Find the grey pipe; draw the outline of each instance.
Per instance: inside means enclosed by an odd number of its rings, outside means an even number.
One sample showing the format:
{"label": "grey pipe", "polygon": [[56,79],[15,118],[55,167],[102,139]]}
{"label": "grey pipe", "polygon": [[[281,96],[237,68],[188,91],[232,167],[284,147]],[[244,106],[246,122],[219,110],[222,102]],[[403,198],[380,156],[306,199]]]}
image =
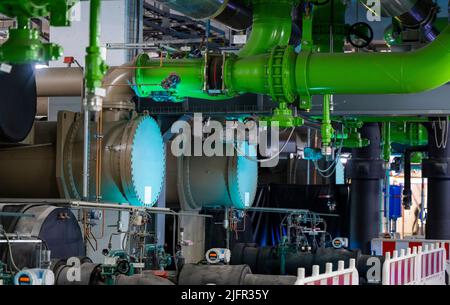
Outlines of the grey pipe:
{"label": "grey pipe", "polygon": [[402,15],[408,12],[414,7],[418,0],[380,0],[382,13],[382,16],[387,17],[394,17]]}
{"label": "grey pipe", "polygon": [[59,68],[51,68],[37,69],[35,73],[36,81],[37,96],[40,97],[74,96],[82,96],[83,88],[83,69],[76,67],[63,67]]}
{"label": "grey pipe", "polygon": [[184,0],[156,0],[168,8],[172,9],[190,17],[196,19],[214,19],[217,21],[222,23],[227,26],[237,30],[244,30],[251,26],[252,22],[252,13],[248,8],[237,1],[233,0],[192,0],[188,1]]}
{"label": "grey pipe", "polygon": [[170,280],[157,276],[147,272],[148,273],[142,274],[138,274],[130,276],[122,275],[120,275],[116,276],[115,280],[115,284],[118,285],[175,285]]}
{"label": "grey pipe", "polygon": [[[36,70],[36,77],[37,97],[82,96],[83,90],[83,72],[81,68],[65,67],[59,68],[48,68]],[[118,102],[129,101],[135,94],[131,87],[132,83],[135,61],[133,61],[118,67],[111,67],[103,80],[102,85],[106,92],[103,102],[106,108]]]}

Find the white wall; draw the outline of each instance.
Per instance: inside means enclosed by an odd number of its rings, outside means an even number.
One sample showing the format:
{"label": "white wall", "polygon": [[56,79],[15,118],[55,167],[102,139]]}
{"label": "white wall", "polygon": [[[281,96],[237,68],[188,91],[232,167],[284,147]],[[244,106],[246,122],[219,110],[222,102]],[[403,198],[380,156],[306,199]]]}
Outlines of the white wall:
{"label": "white wall", "polygon": [[[73,21],[71,27],[50,27],[50,38],[51,42],[61,45],[64,49],[64,56],[74,56],[82,66],[84,66],[85,50],[88,44],[89,38],[89,1],[82,1],[77,5],[80,5],[79,10],[80,21]],[[102,1],[101,26],[101,41],[102,45],[109,43],[125,43],[126,35],[126,27],[125,4],[125,0],[112,0],[110,1]],[[126,58],[126,54],[125,50],[112,50],[107,52],[107,64],[111,66],[115,66],[123,64]],[[50,66],[54,67],[65,66],[63,62],[63,57],[57,61],[51,62]]]}

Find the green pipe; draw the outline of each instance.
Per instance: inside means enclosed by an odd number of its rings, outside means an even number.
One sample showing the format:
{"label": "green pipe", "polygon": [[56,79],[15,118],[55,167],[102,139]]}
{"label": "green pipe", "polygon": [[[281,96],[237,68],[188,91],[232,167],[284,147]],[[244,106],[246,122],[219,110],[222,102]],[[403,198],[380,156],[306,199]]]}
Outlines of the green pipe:
{"label": "green pipe", "polygon": [[269,52],[276,46],[287,46],[289,42],[292,30],[292,18],[291,16],[294,0],[281,0],[277,1],[269,0],[252,0],[253,18],[253,23],[251,35],[245,46],[239,51],[239,56],[246,57]]}
{"label": "green pipe", "polygon": [[85,71],[85,75],[86,89],[87,93],[91,94],[95,94],[95,89],[101,87],[102,80],[107,70],[107,66],[101,56],[100,39],[100,22],[101,4],[101,0],[90,0],[90,19],[89,26],[90,24],[89,35],[89,45],[86,49],[87,54],[85,60],[86,64]]}
{"label": "green pipe", "polygon": [[310,53],[306,61],[300,55],[297,60],[296,75],[297,88],[300,92],[306,88],[311,95],[318,94],[391,94],[417,93],[433,89],[445,84],[450,80],[450,27],[447,27],[434,42],[419,50],[406,53],[366,53],[336,54]]}
{"label": "green pipe", "polygon": [[[352,53],[348,54],[336,53],[314,53],[306,50],[296,54],[292,47],[281,46],[287,44],[288,30],[283,20],[290,20],[293,1],[256,0],[253,4],[255,19],[255,24],[252,35],[246,47],[236,56],[227,56],[224,65],[224,91],[218,95],[210,95],[204,92],[205,60],[151,60],[145,55],[140,56],[136,71],[137,92],[142,96],[147,96],[164,91],[161,84],[170,74],[176,73],[182,81],[170,91],[176,101],[189,97],[211,100],[220,100],[229,98],[237,94],[254,93],[270,95],[274,100],[283,103],[293,103],[299,95],[303,101],[312,95],[335,94],[401,94],[422,92],[436,88],[450,81],[450,27],[446,28],[434,42],[419,50],[407,53]],[[263,22],[260,16],[270,19],[273,24]],[[269,35],[263,40],[263,33],[273,33]],[[280,18],[281,14],[285,14],[286,18]]]}
{"label": "green pipe", "polygon": [[[347,4],[342,1],[335,1],[329,1],[327,4],[323,5],[314,6],[313,15],[314,15],[313,26],[313,35],[314,45],[317,52],[326,53],[331,52],[343,52],[346,33],[345,17]],[[332,46],[334,50],[330,50]]]}
{"label": "green pipe", "polygon": [[330,109],[331,100],[332,96],[327,94],[325,94],[323,100],[323,109],[321,131],[322,141],[322,145],[323,147],[327,147],[331,146],[332,137],[334,132],[333,128],[331,124]]}
{"label": "green pipe", "polygon": [[385,122],[382,124],[383,130],[383,158],[387,164],[390,160],[391,152],[391,123],[389,122]]}
{"label": "green pipe", "polygon": [[165,59],[157,60],[149,58],[147,54],[141,54],[136,61],[136,66],[141,68],[136,69],[135,77],[136,89],[139,96],[146,97],[150,96],[154,97],[166,92],[166,91],[160,84],[171,75],[176,74],[180,80],[179,84],[169,90],[173,102],[181,102],[186,97],[211,100],[221,100],[231,98],[226,95],[218,95],[216,96],[210,95],[203,91],[204,77],[204,60],[194,59],[181,59],[177,60]]}

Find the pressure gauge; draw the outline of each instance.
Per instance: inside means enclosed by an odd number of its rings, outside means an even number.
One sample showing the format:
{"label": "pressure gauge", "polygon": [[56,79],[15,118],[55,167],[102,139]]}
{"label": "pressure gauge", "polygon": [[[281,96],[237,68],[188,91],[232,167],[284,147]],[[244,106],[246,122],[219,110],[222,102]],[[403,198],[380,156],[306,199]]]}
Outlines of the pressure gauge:
{"label": "pressure gauge", "polygon": [[221,248],[212,248],[206,252],[205,258],[209,264],[228,264],[230,260],[231,256],[231,252],[229,249]]}

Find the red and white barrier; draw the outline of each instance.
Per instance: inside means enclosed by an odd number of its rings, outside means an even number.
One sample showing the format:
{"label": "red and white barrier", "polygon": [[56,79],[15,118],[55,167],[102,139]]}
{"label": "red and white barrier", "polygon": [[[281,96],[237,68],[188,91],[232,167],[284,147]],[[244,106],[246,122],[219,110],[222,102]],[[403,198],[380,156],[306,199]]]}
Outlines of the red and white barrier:
{"label": "red and white barrier", "polygon": [[382,276],[382,285],[417,285],[420,280],[417,272],[419,264],[419,259],[418,252],[415,246],[412,251],[409,247],[406,252],[404,249],[400,250],[400,255],[397,250],[394,250],[392,257],[389,251],[385,255],[385,261],[383,265]]}
{"label": "red and white barrier", "polygon": [[450,240],[437,240],[415,239],[397,239],[399,240],[391,239],[386,239],[378,238],[372,240],[371,245],[372,252],[373,252],[377,255],[384,256],[388,251],[392,255],[394,250],[399,251],[403,249],[406,250],[409,248],[420,247],[424,248],[426,246],[431,247],[431,245],[435,245],[437,243],[442,244],[446,251],[445,257],[447,274],[450,274]]}
{"label": "red and white barrier", "polygon": [[420,259],[420,270],[419,268],[420,276],[420,285],[445,285],[446,259],[446,252],[445,248],[437,243],[436,245],[430,245],[432,246],[425,245],[423,249],[420,246],[418,252],[418,256]]}
{"label": "red and white barrier", "polygon": [[441,244],[443,243],[446,250],[446,260],[450,262],[450,240],[437,240],[415,239],[388,239],[376,238],[371,241],[371,248],[373,252],[377,255],[384,256],[388,251],[392,255],[394,250],[400,251],[402,249],[406,250],[410,248],[418,247],[427,245],[431,246],[437,243]]}
{"label": "red and white barrier", "polygon": [[319,265],[313,265],[312,275],[309,277],[305,277],[305,268],[298,268],[298,276],[295,285],[359,285],[359,275],[355,265],[356,263],[355,259],[350,259],[349,268],[344,268],[344,261],[338,261],[338,271],[332,271],[332,263],[327,263],[325,273],[319,275]]}

